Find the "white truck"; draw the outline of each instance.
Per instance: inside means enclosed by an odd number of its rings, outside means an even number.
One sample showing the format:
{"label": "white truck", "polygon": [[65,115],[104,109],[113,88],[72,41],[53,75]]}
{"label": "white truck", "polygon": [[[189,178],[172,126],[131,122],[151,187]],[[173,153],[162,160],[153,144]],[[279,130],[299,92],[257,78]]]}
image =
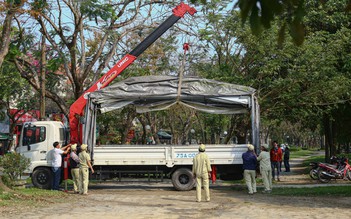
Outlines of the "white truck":
{"label": "white truck", "polygon": [[[88,144],[96,173],[92,176],[101,180],[116,178],[126,174],[137,173],[151,174],[172,179],[172,183],[177,190],[191,190],[195,183],[191,171],[193,158],[198,152],[198,145],[96,145],[96,119],[99,113],[119,109],[130,104],[134,105],[138,112],[153,110],[163,109],[174,104],[185,104],[201,111],[216,113],[224,112],[229,113],[252,113],[251,143],[258,147],[258,107],[254,95],[254,89],[247,87],[199,78],[183,78],[180,86],[178,77],[164,76],[148,76],[131,78],[114,84],[104,89],[89,94],[88,102],[85,112],[83,139],[83,143]],[[17,151],[32,159],[28,173],[32,175],[32,181],[35,186],[41,188],[51,188],[52,176],[50,166],[50,161],[46,160],[46,153],[53,148],[52,143],[57,140],[64,146],[68,141],[68,130],[61,122],[49,121],[41,121],[24,124],[19,145]],[[223,179],[242,178],[242,153],[247,150],[247,144],[220,144],[216,145],[205,145],[212,167],[216,169],[216,173]],[[182,91],[178,97],[179,85]]]}
{"label": "white truck", "polygon": [[[192,15],[197,11],[182,2],[173,10],[173,14],[132,51],[121,59],[116,65],[101,78],[70,106],[68,129],[61,122],[47,121],[24,123],[17,151],[32,160],[31,165],[28,171],[32,178],[33,184],[37,187],[46,189],[51,188],[52,176],[50,161],[46,159],[48,151],[52,149],[54,141],[59,141],[62,146],[68,143],[87,143],[96,172],[94,176],[99,179],[107,179],[130,173],[149,173],[158,175],[162,177],[170,177],[174,186],[177,190],[191,190],[195,183],[191,173],[192,159],[197,152],[198,146],[171,145],[139,146],[105,145],[96,147],[96,121],[99,113],[120,109],[128,105],[134,105],[138,113],[160,110],[164,110],[175,104],[180,104],[206,113],[225,114],[240,114],[247,113],[251,115],[251,143],[259,148],[259,109],[255,93],[255,89],[243,86],[194,77],[151,76],[130,78],[107,87],[110,83],[159,37],[176,22],[187,13]],[[214,170],[223,178],[242,177],[242,165],[241,154],[247,150],[247,145],[207,145],[207,152]],[[213,181],[216,174],[212,174]]]}
{"label": "white truck", "polygon": [[[198,153],[198,145],[101,145],[93,147],[93,162],[95,173],[92,177],[98,180],[106,180],[114,178],[120,178],[127,174],[151,174],[161,180],[164,178],[171,178],[174,187],[178,190],[190,190],[195,184],[191,171],[193,157]],[[61,122],[51,121],[40,121],[26,124],[23,130],[24,134],[17,151],[31,159],[31,163],[30,168],[26,171],[32,178],[33,185],[39,188],[47,189],[51,189],[53,175],[51,169],[51,161],[46,159],[46,155],[53,147],[53,141],[58,138],[63,146],[66,142],[64,133],[65,128]],[[207,145],[206,151],[210,159],[211,165],[217,169],[217,173],[222,175],[222,177],[233,177],[240,178],[242,173],[242,161],[241,156],[247,149],[247,145]],[[28,143],[25,132],[29,130],[35,130],[38,135]]]}

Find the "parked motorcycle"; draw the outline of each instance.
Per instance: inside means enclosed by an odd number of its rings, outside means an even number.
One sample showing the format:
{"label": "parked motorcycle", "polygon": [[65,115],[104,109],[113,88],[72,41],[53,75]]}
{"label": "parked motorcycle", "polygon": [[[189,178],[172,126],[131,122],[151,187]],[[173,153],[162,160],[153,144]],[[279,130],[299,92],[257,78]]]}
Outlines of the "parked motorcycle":
{"label": "parked motorcycle", "polygon": [[[309,173],[310,177],[314,180],[318,180],[319,179],[318,174],[319,168],[320,170],[320,165],[323,166],[327,164],[320,162],[310,162],[309,166],[311,166],[310,172]],[[339,165],[339,158],[335,157],[337,156],[332,156],[330,159],[331,164],[335,165]]]}
{"label": "parked motorcycle", "polygon": [[311,167],[309,174],[312,179],[314,180],[318,180],[318,179],[319,163],[317,162],[310,162],[310,164],[309,164]]}
{"label": "parked motorcycle", "polygon": [[318,177],[320,182],[324,183],[328,183],[332,179],[346,179],[351,180],[351,167],[348,162],[348,159],[343,157],[343,158],[338,159],[338,165],[334,165],[325,163],[319,163]]}

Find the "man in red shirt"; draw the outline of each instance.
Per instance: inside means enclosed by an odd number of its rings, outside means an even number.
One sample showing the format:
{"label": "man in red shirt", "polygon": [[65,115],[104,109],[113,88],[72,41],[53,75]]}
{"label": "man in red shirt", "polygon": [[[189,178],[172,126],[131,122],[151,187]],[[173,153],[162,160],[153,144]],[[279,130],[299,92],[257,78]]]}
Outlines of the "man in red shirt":
{"label": "man in red shirt", "polygon": [[[272,170],[272,176],[273,180],[277,180],[280,181],[279,174],[280,176],[280,166],[282,159],[283,154],[281,149],[278,145],[277,141],[273,141],[272,145],[273,145],[272,149],[270,151],[271,164]],[[277,179],[275,179],[275,174],[277,177]],[[276,173],[275,171],[276,169]]]}

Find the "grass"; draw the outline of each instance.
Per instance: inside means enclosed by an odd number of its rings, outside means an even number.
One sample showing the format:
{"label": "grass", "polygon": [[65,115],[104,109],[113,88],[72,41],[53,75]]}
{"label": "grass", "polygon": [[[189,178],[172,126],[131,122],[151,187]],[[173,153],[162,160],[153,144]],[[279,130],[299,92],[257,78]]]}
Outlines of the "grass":
{"label": "grass", "polygon": [[[294,188],[290,187],[286,188],[282,187],[278,188],[274,188],[274,185],[272,190],[271,195],[284,196],[291,196],[312,197],[351,197],[351,191],[350,186],[329,186],[320,187],[298,188]],[[244,185],[239,185],[241,186],[236,186],[231,188],[232,190],[237,191],[241,191],[245,190],[246,192],[246,186]],[[260,192],[264,190],[258,188],[258,192]]]}
{"label": "grass", "polygon": [[307,158],[307,159],[303,161],[303,165],[307,167],[308,165],[309,167],[309,163],[312,162],[325,162],[325,160],[324,156],[312,156],[314,157]]}
{"label": "grass", "polygon": [[21,206],[37,206],[46,205],[50,203],[55,203],[61,200],[65,201],[69,194],[62,192],[56,191],[46,190],[35,188],[23,188],[19,189],[15,189],[9,192],[5,192],[2,190],[0,190],[0,206],[6,206],[10,207]]}
{"label": "grass", "polygon": [[273,195],[292,196],[302,196],[306,197],[315,196],[320,196],[341,197],[351,197],[351,191],[350,186],[324,186],[326,187],[321,187],[301,188],[283,188],[273,189],[271,194]]}
{"label": "grass", "polygon": [[292,158],[296,158],[301,157],[310,156],[314,154],[316,152],[309,150],[294,150],[290,151],[290,159]]}

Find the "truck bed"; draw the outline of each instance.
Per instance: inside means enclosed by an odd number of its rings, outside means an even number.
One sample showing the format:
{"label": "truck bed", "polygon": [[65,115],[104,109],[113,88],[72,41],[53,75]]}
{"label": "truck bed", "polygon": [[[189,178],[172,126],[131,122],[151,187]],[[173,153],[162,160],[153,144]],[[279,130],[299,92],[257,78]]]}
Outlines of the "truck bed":
{"label": "truck bed", "polygon": [[[101,145],[95,147],[92,156],[94,165],[104,166],[105,165],[164,165],[170,168],[177,165],[192,165],[192,160],[198,152],[198,145]],[[212,165],[219,165],[242,164],[242,153],[247,152],[247,144],[217,144],[215,145],[206,145],[206,152],[208,155]]]}

